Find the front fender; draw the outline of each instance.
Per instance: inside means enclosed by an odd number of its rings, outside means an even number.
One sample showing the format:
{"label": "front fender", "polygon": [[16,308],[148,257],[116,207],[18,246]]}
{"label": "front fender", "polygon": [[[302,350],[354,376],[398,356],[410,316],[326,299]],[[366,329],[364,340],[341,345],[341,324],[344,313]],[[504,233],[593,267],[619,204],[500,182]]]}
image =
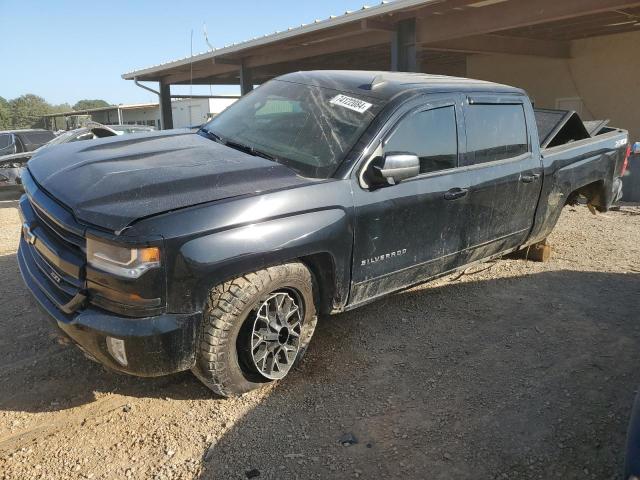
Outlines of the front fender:
{"label": "front fender", "polygon": [[177,256],[172,281],[178,284],[169,285],[169,308],[173,311],[200,311],[206,302],[208,292],[213,286],[241,275],[273,265],[318,254],[326,254],[332,261],[334,302],[340,304],[347,301],[353,234],[346,211],[338,208],[333,208],[279,218],[212,233],[188,241],[182,245]]}

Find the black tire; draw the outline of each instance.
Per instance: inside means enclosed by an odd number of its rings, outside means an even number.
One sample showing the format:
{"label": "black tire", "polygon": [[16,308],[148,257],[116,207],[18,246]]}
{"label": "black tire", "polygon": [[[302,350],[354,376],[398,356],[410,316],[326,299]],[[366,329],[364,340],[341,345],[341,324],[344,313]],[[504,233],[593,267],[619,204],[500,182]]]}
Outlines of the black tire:
{"label": "black tire", "polygon": [[271,267],[242,276],[212,288],[203,314],[201,335],[198,347],[196,362],[192,371],[205,385],[219,395],[226,397],[237,396],[259,387],[273,380],[262,375],[255,363],[252,355],[251,333],[256,323],[255,317],[270,295],[279,295],[283,292],[299,301],[303,313],[299,313],[301,326],[296,345],[298,349],[292,365],[297,364],[304,354],[314,331],[317,320],[313,291],[313,278],[308,269],[301,263],[296,262]]}

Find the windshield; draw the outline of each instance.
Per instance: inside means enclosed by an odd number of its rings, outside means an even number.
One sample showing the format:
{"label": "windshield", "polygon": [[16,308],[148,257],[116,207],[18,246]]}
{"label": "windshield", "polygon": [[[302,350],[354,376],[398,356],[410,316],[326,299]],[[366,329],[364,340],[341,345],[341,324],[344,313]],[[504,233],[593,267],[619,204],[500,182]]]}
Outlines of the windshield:
{"label": "windshield", "polygon": [[50,141],[41,148],[47,147],[53,145],[61,144],[70,142],[72,138],[78,135],[79,130],[73,130],[62,133],[55,138]]}
{"label": "windshield", "polygon": [[203,131],[216,136],[217,140],[236,148],[241,148],[250,153],[272,159],[293,169],[303,177],[328,178],[335,170],[379,111],[379,104],[368,97],[344,94],[336,90],[278,80],[273,80],[263,85],[239,100],[203,127]]}

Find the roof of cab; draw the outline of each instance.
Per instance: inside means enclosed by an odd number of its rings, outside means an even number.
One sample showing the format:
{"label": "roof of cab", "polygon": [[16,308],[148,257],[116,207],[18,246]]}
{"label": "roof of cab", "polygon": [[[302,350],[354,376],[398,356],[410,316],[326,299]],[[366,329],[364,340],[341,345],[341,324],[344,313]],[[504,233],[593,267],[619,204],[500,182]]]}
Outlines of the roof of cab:
{"label": "roof of cab", "polygon": [[515,87],[479,80],[456,77],[418,73],[370,71],[323,70],[303,71],[282,75],[276,79],[280,80],[329,88],[340,91],[363,95],[383,100],[389,100],[398,94],[411,90],[423,90],[431,92],[481,92],[526,94],[523,90]]}

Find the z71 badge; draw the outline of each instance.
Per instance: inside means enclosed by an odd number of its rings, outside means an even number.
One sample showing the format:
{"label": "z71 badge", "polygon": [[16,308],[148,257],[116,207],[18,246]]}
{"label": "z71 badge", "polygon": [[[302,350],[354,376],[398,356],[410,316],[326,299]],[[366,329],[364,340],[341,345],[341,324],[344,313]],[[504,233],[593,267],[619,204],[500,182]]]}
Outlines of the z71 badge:
{"label": "z71 badge", "polygon": [[404,255],[407,253],[407,249],[399,250],[366,259],[361,260],[361,266],[364,266],[372,264],[381,262],[386,260]]}

